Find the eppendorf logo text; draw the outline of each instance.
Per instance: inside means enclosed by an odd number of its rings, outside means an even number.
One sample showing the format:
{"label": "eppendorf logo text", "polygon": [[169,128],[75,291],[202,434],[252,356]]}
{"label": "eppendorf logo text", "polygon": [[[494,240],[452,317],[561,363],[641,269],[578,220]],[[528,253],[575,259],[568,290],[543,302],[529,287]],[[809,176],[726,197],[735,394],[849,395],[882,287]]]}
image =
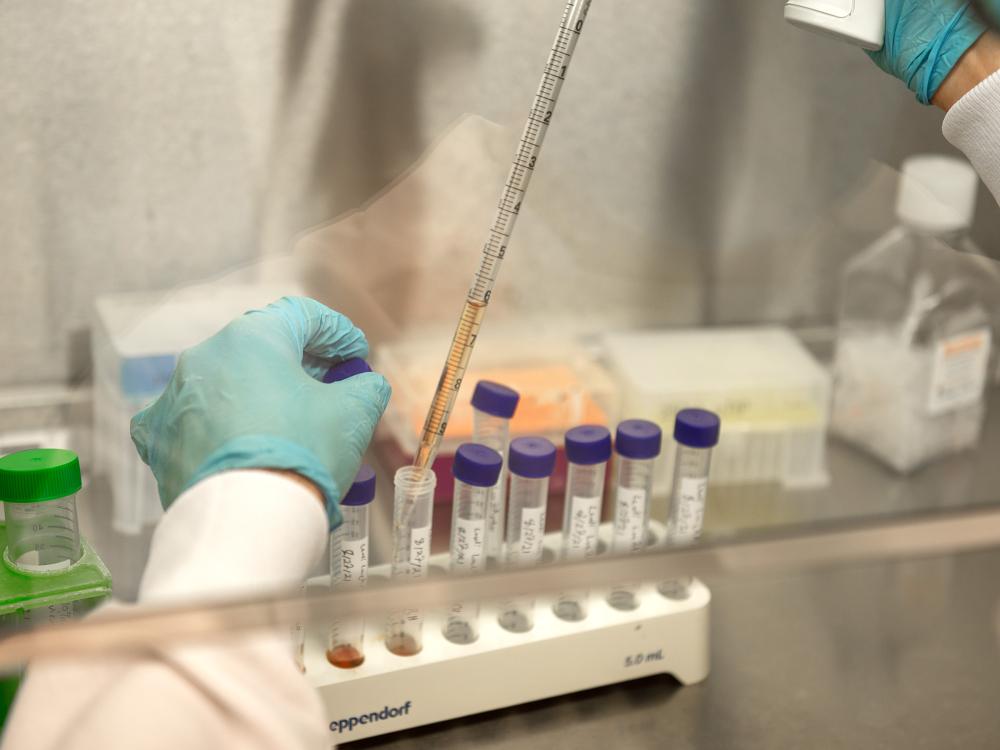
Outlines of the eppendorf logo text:
{"label": "eppendorf logo text", "polygon": [[374,711],[331,721],[330,726],[330,731],[338,733],[350,732],[359,726],[374,723],[408,714],[411,707],[412,702],[408,700],[402,706],[396,707],[386,706],[379,711]]}

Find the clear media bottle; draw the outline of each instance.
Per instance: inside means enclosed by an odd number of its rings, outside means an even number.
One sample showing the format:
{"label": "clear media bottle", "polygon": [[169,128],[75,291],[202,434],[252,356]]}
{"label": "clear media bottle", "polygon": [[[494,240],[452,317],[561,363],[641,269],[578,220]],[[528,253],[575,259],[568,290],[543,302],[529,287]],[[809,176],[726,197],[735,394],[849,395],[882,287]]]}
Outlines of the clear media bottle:
{"label": "clear media bottle", "polygon": [[896,207],[898,225],[846,265],[841,284],[835,361],[832,429],[839,436],[870,453],[898,471],[909,472],[927,461],[977,444],[986,407],[984,388],[994,367],[997,325],[1000,314],[1000,284],[993,262],[983,257],[967,235],[974,215],[978,177],[963,160],[940,156],[919,156],[908,159],[903,166]]}
{"label": "clear media bottle", "polygon": [[[556,448],[549,440],[539,437],[521,437],[510,442],[508,461],[510,476],[510,487],[508,507],[506,557],[508,564],[519,567],[533,566],[542,561],[549,479],[555,467]],[[501,626],[512,632],[527,632],[533,628],[535,599],[531,597],[519,597],[502,603],[498,620]]]}
{"label": "clear media bottle", "polygon": [[[450,550],[450,566],[452,575],[474,575],[486,569],[486,516],[488,495],[497,482],[503,462],[499,452],[481,444],[467,443],[458,447],[453,466],[454,484]],[[455,602],[449,609],[443,628],[444,637],[453,643],[466,644],[476,641],[479,634],[479,603],[475,601]]]}
{"label": "clear media bottle", "polygon": [[[370,504],[374,500],[376,487],[375,471],[369,466],[363,464],[351,487],[339,503],[344,521],[330,536],[330,574],[331,588],[338,590],[349,590],[363,587],[367,584],[369,561],[369,516]],[[364,618],[337,618],[331,622],[328,629],[327,658],[332,665],[341,668],[356,668],[364,662]]]}
{"label": "clear media bottle", "polygon": [[[510,421],[514,415],[519,401],[519,392],[498,383],[483,380],[478,382],[472,396],[473,416],[473,442],[484,445],[498,452],[502,458],[507,454],[510,431]],[[486,553],[489,560],[497,562],[503,559],[504,530],[506,503],[506,467],[504,466],[489,494],[486,512]]]}
{"label": "clear media bottle", "polygon": [[[418,579],[427,577],[431,542],[433,510],[433,499],[436,477],[432,470],[406,466],[397,471],[394,478],[394,509],[392,575],[393,579]],[[401,656],[414,655],[422,651],[423,615],[417,607],[390,614],[386,628],[386,647],[391,653]],[[412,507],[408,521],[404,524],[407,507]]]}
{"label": "clear media bottle", "polygon": [[[565,450],[568,463],[564,507],[562,557],[566,560],[588,559],[597,555],[599,529],[602,513],[607,461],[610,459],[612,448],[611,434],[606,427],[595,425],[583,425],[567,431],[564,440]],[[553,607],[554,613],[563,620],[578,621],[586,619],[589,590],[560,593]]]}
{"label": "clear media bottle", "polygon": [[[621,422],[617,427],[615,442],[615,504],[612,549],[616,555],[631,554],[643,551],[647,544],[649,517],[655,462],[661,451],[662,433],[657,424],[644,420],[635,419]],[[614,588],[608,596],[608,603],[616,609],[631,610],[639,606],[636,584],[624,584]]]}
{"label": "clear media bottle", "polygon": [[[688,544],[697,540],[701,533],[707,497],[708,479],[712,449],[718,443],[720,431],[720,418],[712,412],[700,409],[685,409],[677,414],[673,433],[676,444],[676,457],[666,535],[666,545]],[[668,598],[681,600],[688,597],[691,578],[664,581],[658,587],[660,592]]]}
{"label": "clear media bottle", "polygon": [[[29,449],[0,456],[0,500],[6,512],[6,525],[0,520],[0,540],[6,534],[6,547],[0,542],[0,554],[4,559],[0,566],[0,626],[19,627],[61,623],[84,616],[111,594],[111,576],[104,564],[80,536],[75,498],[82,486],[80,462],[75,452],[62,449]],[[16,686],[16,678],[6,682],[0,678],[0,687]]]}

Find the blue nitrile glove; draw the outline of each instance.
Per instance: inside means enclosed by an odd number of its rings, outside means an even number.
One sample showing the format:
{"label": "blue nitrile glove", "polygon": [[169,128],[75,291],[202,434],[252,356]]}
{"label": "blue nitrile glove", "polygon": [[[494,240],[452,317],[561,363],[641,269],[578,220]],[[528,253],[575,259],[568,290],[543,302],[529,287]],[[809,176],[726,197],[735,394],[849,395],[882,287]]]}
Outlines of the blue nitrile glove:
{"label": "blue nitrile glove", "polygon": [[959,59],[985,31],[985,27],[967,2],[959,0],[885,0],[886,27],[884,45],[881,50],[867,53],[884,71],[902,80],[917,96],[918,102],[928,104]]}
{"label": "blue nitrile glove", "polygon": [[331,528],[340,523],[339,499],[349,489],[391,393],[383,376],[368,372],[328,385],[320,381],[328,368],[339,360],[367,356],[368,346],[364,334],[345,317],[310,298],[286,297],[263,309],[247,313],[204,342],[184,352],[162,396],[131,420],[131,436],[142,459],[149,465],[157,481],[162,504],[167,508],[184,490],[200,480],[221,471],[244,468],[288,469],[312,481],[324,494]]}

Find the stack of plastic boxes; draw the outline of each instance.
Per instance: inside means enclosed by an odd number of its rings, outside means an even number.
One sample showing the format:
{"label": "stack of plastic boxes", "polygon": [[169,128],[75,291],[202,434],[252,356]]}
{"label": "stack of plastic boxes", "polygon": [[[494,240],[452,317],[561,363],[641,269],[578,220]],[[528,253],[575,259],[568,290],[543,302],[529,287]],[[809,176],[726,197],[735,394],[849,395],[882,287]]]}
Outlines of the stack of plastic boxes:
{"label": "stack of plastic boxes", "polygon": [[[549,438],[559,449],[558,464],[563,467],[565,460],[561,439],[567,429],[583,423],[613,424],[619,415],[617,392],[609,374],[596,360],[592,352],[569,336],[564,339],[514,338],[501,334],[491,335],[478,343],[473,363],[465,374],[463,388],[448,422],[448,428],[433,468],[439,477],[451,477],[455,452],[460,444],[473,440],[473,410],[470,399],[476,383],[481,380],[494,381],[514,389],[521,397],[511,427],[511,437],[534,435]],[[419,442],[421,430],[447,352],[448,338],[429,340],[413,339],[379,347],[374,355],[373,368],[387,377],[393,389],[393,397],[382,423],[375,453],[386,467],[411,464]],[[449,503],[452,495],[451,481],[440,481],[435,491],[435,502]],[[561,498],[563,484],[561,479],[550,486],[551,496]]]}
{"label": "stack of plastic boxes", "polygon": [[92,343],[94,370],[94,430],[93,443],[95,472],[108,475],[113,496],[112,528],[121,533],[136,534],[162,514],[155,481],[133,446],[129,430],[131,417],[160,394],[169,380],[180,352],[214,334],[235,317],[250,309],[261,307],[285,294],[295,294],[298,290],[287,285],[256,285],[224,286],[212,285],[187,288],[167,294],[123,294],[106,296],[96,299]]}
{"label": "stack of plastic boxes", "polygon": [[[713,483],[719,484],[777,483],[790,488],[820,487],[829,481],[826,465],[826,436],[829,420],[831,376],[790,331],[776,326],[635,332],[608,335],[604,340],[605,356],[621,390],[624,415],[646,415],[667,432],[672,430],[677,412],[686,407],[702,407],[720,415],[724,428],[710,468]],[[654,491],[659,496],[667,495],[673,470],[672,458],[658,466]]]}

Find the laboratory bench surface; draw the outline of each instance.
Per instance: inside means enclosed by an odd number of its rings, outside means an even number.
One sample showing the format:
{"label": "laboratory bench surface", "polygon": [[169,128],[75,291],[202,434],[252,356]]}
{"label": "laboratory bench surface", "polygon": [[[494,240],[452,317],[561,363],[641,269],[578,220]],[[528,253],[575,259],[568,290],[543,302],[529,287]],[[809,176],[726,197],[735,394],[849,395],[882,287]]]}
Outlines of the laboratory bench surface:
{"label": "laboratory bench surface", "polygon": [[[703,683],[684,687],[668,676],[649,678],[343,745],[351,750],[366,748],[470,748],[571,750],[646,748],[673,750],[740,749],[744,750],[976,748],[1000,748],[1000,548],[990,551],[874,565],[843,567],[792,575],[741,577],[709,582],[712,592],[712,672]],[[475,675],[469,675],[469,686],[448,685],[446,689],[475,689]]]}
{"label": "laboratory bench surface", "polygon": [[[744,576],[706,581],[713,592],[711,616],[711,675],[701,684],[683,687],[670,677],[650,678],[353,743],[348,748],[573,748],[762,749],[807,748],[1000,748],[1000,539],[994,550],[910,561],[838,567],[794,574]],[[793,491],[770,485],[710,488],[705,537],[720,539],[763,528],[792,532],[811,524],[950,512],[1000,502],[1000,396],[995,390],[980,448],[936,462],[910,476],[899,476],[836,439],[828,443],[829,486]],[[134,599],[148,549],[151,528],[135,538],[117,534],[107,527],[110,505],[106,484],[97,479],[86,491],[81,507],[81,528],[111,568],[118,598]],[[392,482],[383,479],[372,523],[373,559],[382,559],[389,547]],[[442,505],[435,519],[437,543],[446,545],[448,508]],[[666,518],[665,500],[653,505],[653,517]],[[475,689],[475,674],[467,684],[428,689]]]}
{"label": "laboratory bench surface", "polygon": [[[739,750],[1000,748],[1000,540],[994,550],[909,561],[836,567],[794,574],[746,576],[707,581],[713,595],[711,614],[711,673],[704,683],[684,687],[668,676],[649,678],[348,744],[346,748],[472,748],[568,750],[654,748],[669,750]],[[711,487],[706,517],[706,537],[721,539],[754,529],[793,530],[817,523],[935,514],[1000,503],[1000,395],[995,391],[980,447],[933,463],[907,477],[896,474],[854,449],[832,438],[828,444],[829,486],[791,491],[772,485]],[[667,516],[664,499],[651,510],[657,519]],[[475,674],[467,685],[446,688],[475,690]]]}

